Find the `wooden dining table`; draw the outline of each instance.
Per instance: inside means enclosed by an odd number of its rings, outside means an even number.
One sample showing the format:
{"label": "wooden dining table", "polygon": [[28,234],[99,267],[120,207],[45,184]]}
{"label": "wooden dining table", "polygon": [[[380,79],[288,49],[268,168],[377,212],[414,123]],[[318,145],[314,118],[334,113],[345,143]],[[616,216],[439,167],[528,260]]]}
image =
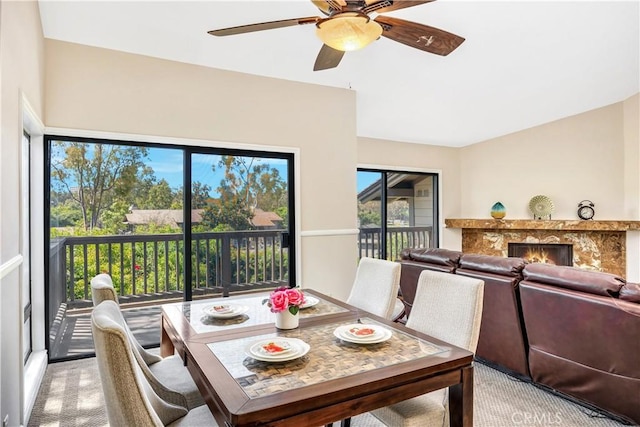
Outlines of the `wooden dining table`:
{"label": "wooden dining table", "polygon": [[[262,302],[269,292],[165,304],[162,309],[161,355],[166,356],[177,353],[183,360],[218,423],[223,426],[321,426],[402,401],[434,390],[449,387],[450,426],[473,426],[473,353],[379,317],[316,291],[305,288],[304,293],[317,304],[300,310],[299,328],[281,331],[274,326],[274,315]],[[303,356],[287,361],[262,361],[252,357],[251,345],[262,340],[293,339],[303,340],[308,351]],[[369,343],[350,342],[335,334],[336,330],[350,325],[371,325],[388,333],[383,342]],[[242,314],[227,318],[213,318],[208,314],[214,305],[231,304],[242,308]]]}

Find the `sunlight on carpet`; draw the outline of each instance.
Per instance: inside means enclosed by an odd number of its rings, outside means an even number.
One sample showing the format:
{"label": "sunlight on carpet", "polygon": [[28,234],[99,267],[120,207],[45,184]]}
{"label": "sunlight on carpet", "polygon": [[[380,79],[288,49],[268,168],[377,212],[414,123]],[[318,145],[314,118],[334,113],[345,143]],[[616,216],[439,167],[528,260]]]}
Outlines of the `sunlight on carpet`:
{"label": "sunlight on carpet", "polygon": [[[624,425],[609,418],[490,368],[475,362],[474,401],[474,425],[485,427],[549,425],[565,427],[615,427]],[[100,381],[95,358],[51,364],[48,367],[29,421],[28,426],[80,426],[93,427],[108,425]],[[384,425],[368,413],[352,418],[352,427],[379,427]]]}

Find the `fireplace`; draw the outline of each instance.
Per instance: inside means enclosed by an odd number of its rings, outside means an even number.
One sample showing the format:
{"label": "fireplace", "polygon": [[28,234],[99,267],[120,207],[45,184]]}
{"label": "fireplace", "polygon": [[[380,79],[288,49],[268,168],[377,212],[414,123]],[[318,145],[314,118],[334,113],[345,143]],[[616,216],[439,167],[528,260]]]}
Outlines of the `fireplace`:
{"label": "fireplace", "polygon": [[573,244],[531,243],[508,243],[508,257],[519,257],[533,263],[547,263],[556,265],[573,266]]}
{"label": "fireplace", "polygon": [[[484,219],[445,219],[445,226],[450,229],[462,229],[462,252],[507,257],[508,253],[508,242],[524,242],[546,244],[573,244],[573,267],[605,272],[623,277],[629,276],[628,268],[635,280],[639,270],[637,243],[640,221],[612,220],[540,220],[508,219],[496,220],[492,218]],[[632,243],[632,250],[627,251],[628,241]]]}

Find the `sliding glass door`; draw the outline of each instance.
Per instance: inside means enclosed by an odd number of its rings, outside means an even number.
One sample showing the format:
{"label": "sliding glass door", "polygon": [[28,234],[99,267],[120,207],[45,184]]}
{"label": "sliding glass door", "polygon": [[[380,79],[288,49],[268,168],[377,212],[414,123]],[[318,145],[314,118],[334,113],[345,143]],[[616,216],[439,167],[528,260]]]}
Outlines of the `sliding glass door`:
{"label": "sliding glass door", "polygon": [[438,238],[437,233],[438,215],[437,174],[357,169],[359,246],[360,257],[370,257],[393,260],[398,260],[403,248],[416,248],[437,247]]}
{"label": "sliding glass door", "polygon": [[213,293],[226,296],[231,293],[280,286],[289,286],[293,264],[291,245],[292,210],[290,181],[293,158],[281,155],[276,157],[267,153],[245,153],[226,150],[218,152],[192,152],[190,156],[191,208],[191,278],[193,298]]}
{"label": "sliding glass door", "polygon": [[90,281],[97,274],[106,273],[110,275],[125,317],[138,340],[145,346],[156,346],[159,340],[160,304],[214,295],[221,296],[288,285],[295,277],[291,232],[294,223],[293,200],[293,158],[290,154],[242,151],[67,137],[45,137],[49,162],[47,174],[49,188],[46,204],[50,208],[46,219],[49,241],[47,258],[48,274],[46,292],[50,360],[62,360],[94,353],[89,324],[92,301]]}

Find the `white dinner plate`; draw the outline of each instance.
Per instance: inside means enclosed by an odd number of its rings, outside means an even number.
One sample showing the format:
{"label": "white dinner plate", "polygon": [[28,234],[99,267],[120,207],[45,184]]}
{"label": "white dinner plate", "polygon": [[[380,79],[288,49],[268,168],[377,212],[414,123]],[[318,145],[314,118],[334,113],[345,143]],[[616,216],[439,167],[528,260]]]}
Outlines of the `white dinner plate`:
{"label": "white dinner plate", "polygon": [[307,308],[312,307],[319,303],[320,300],[318,298],[311,296],[305,296],[305,303],[300,306],[300,309],[304,309]]}
{"label": "white dinner plate", "polygon": [[227,318],[232,318],[241,315],[245,313],[249,310],[248,306],[239,305],[235,304],[224,303],[222,304],[217,304],[208,306],[203,309],[203,312],[208,316],[214,318],[222,319]]}
{"label": "white dinner plate", "polygon": [[[392,332],[388,329],[378,325],[354,324],[340,326],[334,330],[334,336],[342,340],[353,343],[362,344],[372,344],[384,342],[391,338]],[[375,332],[365,336],[359,336],[352,331],[357,328],[360,329],[364,328],[371,329]]]}
{"label": "white dinner plate", "polygon": [[[310,345],[299,339],[294,338],[276,337],[278,338],[264,339],[251,344],[247,347],[246,352],[247,355],[259,361],[274,362],[282,362],[296,359],[307,354],[310,349]],[[283,350],[275,353],[270,353],[266,348],[274,345],[284,348]]]}

